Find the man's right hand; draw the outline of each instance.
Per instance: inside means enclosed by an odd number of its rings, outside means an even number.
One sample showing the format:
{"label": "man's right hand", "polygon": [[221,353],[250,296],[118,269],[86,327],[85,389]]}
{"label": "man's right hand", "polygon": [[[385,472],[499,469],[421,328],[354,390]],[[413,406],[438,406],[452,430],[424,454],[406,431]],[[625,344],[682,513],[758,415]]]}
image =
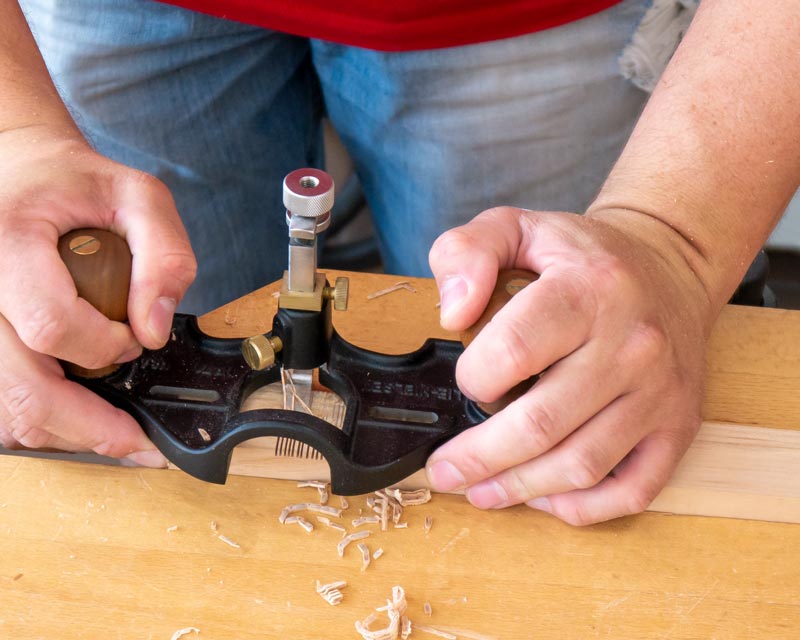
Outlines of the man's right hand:
{"label": "man's right hand", "polygon": [[[0,353],[4,354],[0,375],[0,444],[8,448],[54,448],[70,451],[90,451],[150,466],[164,466],[165,460],[131,417],[65,377],[57,358],[88,368],[97,368],[134,359],[144,347],[156,350],[168,340],[174,310],[194,278],[197,264],[169,191],[158,179],[110,161],[92,150],[82,137],[40,125],[0,132]],[[109,229],[127,240],[133,256],[128,312],[130,325],[110,321],[79,296],[56,247],[59,236],[80,227]]]}

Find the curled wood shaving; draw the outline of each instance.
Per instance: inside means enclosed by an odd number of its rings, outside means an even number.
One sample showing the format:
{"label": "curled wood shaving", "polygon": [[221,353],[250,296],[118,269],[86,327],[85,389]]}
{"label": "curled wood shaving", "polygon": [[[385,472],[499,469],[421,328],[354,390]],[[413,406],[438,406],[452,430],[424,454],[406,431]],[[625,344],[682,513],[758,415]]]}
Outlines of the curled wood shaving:
{"label": "curled wood shaving", "polygon": [[284,524],[298,524],[302,528],[308,533],[311,533],[314,529],[314,525],[310,522],[301,516],[290,516],[284,519]]}
{"label": "curled wood shaving", "polygon": [[240,545],[226,536],[222,534],[218,534],[218,539],[228,545],[235,548],[240,548]]}
{"label": "curled wood shaving", "polygon": [[345,536],[337,545],[337,550],[340,557],[343,557],[345,549],[351,542],[362,539],[367,537],[372,533],[369,531],[359,531],[361,532],[352,533]]}
{"label": "curled wood shaving", "polygon": [[363,516],[356,519],[352,520],[352,526],[357,527],[361,526],[365,524],[376,524],[380,522],[380,517],[376,515],[371,516]]}
{"label": "curled wood shaving", "polygon": [[202,440],[207,443],[212,441],[212,439],[210,435],[205,429],[201,428],[197,428],[198,433],[201,437]]}
{"label": "curled wood shaving", "polygon": [[429,532],[432,526],[432,517],[430,516],[426,516],[423,527],[424,527],[424,531],[427,533]]}
{"label": "curled wood shaving", "polygon": [[362,625],[366,626],[367,627],[371,625],[377,618],[378,616],[374,613],[370,613],[365,619],[361,621]]}
{"label": "curled wood shaving", "polygon": [[406,640],[411,634],[412,628],[412,624],[410,619],[405,616],[401,616],[401,623],[400,636],[402,640]]}
{"label": "curled wood shaving", "polygon": [[394,524],[394,528],[399,529],[406,529],[408,526],[408,522],[402,522]]}
{"label": "curled wood shaving", "polygon": [[341,496],[339,496],[340,505],[342,510],[350,509],[349,508],[349,502],[345,497]]}
{"label": "curled wood shaving", "polygon": [[411,491],[405,491],[398,489],[387,489],[386,494],[392,497],[402,506],[415,506],[425,504],[430,501],[432,496],[430,489],[425,488]]}
{"label": "curled wood shaving", "polygon": [[403,289],[407,290],[413,293],[416,293],[416,289],[407,281],[400,281],[389,287],[372,293],[367,296],[367,300],[371,300],[394,292]]}
{"label": "curled wood shaving", "polygon": [[279,522],[283,523],[290,514],[300,511],[306,510],[329,515],[336,517],[341,517],[342,510],[328,505],[324,505],[313,503],[298,503],[300,504],[289,505],[283,509],[279,517]]}
{"label": "curled wood shaving", "polygon": [[370,564],[371,558],[369,547],[364,543],[359,543],[357,546],[362,556],[362,560],[361,571],[365,571]]}
{"label": "curled wood shaving", "polygon": [[178,640],[184,636],[192,633],[197,634],[201,633],[199,629],[195,627],[188,627],[175,631],[171,637],[171,640]]}
{"label": "curled wood shaving", "polygon": [[392,588],[392,599],[388,601],[386,607],[379,607],[376,611],[385,611],[389,619],[389,623],[384,629],[371,630],[369,627],[375,619],[374,615],[369,616],[363,620],[355,622],[356,631],[361,635],[364,640],[397,640],[400,631],[401,619],[405,615],[406,605],[405,591],[399,585]]}
{"label": "curled wood shaving", "polygon": [[333,606],[340,604],[343,598],[343,594],[340,590],[348,585],[345,581],[337,581],[323,585],[317,579],[316,584],[316,592],[326,601]]}
{"label": "curled wood shaving", "polygon": [[373,560],[377,560],[379,558],[384,554],[384,550],[382,548],[378,548],[373,554],[372,558]]}

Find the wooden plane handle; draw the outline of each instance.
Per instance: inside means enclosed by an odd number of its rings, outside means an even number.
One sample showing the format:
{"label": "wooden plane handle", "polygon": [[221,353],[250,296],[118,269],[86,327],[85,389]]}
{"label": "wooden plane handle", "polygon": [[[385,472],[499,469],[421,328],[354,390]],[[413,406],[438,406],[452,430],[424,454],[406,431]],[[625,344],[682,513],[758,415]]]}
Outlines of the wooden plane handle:
{"label": "wooden plane handle", "polygon": [[[58,250],[76,285],[78,296],[86,300],[112,321],[126,322],[128,318],[127,307],[131,276],[132,256],[126,240],[107,230],[83,228],[70,231],[59,239]],[[118,367],[114,365],[100,369],[92,370],[83,368],[71,363],[62,363],[68,372],[83,377],[101,377],[112,372]]]}
{"label": "wooden plane handle", "polygon": [[[496,286],[484,311],[475,324],[461,333],[459,337],[466,348],[477,335],[502,307],[521,289],[538,279],[538,274],[530,271],[518,269],[501,270],[498,275]],[[490,414],[496,413],[528,391],[538,378],[538,376],[533,376],[516,385],[496,401],[489,403],[478,403],[483,410]]]}

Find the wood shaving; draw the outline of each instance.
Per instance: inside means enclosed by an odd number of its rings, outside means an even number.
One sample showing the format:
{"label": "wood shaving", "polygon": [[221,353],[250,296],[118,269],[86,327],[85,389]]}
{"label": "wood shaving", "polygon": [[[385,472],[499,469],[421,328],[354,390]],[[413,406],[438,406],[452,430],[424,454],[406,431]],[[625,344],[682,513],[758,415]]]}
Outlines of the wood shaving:
{"label": "wood shaving", "polygon": [[407,281],[400,281],[389,287],[372,293],[367,296],[367,300],[371,300],[394,292],[403,289],[416,294],[416,289]]}
{"label": "wood shaving", "polygon": [[382,531],[386,531],[388,527],[388,499],[384,499],[382,502],[380,515],[381,529]]}
{"label": "wood shaving", "polygon": [[430,516],[426,516],[425,520],[423,525],[425,533],[429,532],[432,526],[432,517]]}
{"label": "wood shaving", "polygon": [[179,525],[172,525],[165,530],[169,533],[171,533],[177,531],[179,527],[177,526]]}
{"label": "wood shaving", "polygon": [[201,428],[197,428],[197,431],[201,438],[205,443],[211,442],[212,439],[210,435],[205,429]]}
{"label": "wood shaving", "polygon": [[346,528],[340,524],[333,522],[328,518],[324,516],[317,516],[317,520],[328,527],[340,531],[344,536],[346,533]]}
{"label": "wood shaving", "polygon": [[384,554],[384,550],[382,548],[378,548],[373,554],[372,558],[373,560],[377,560],[379,558]]}
{"label": "wood shaving", "polygon": [[415,624],[413,629],[420,631],[443,638],[446,640],[458,640],[458,636],[442,630],[427,626]]}
{"label": "wood shaving", "polygon": [[432,495],[430,489],[424,488],[422,489],[405,491],[398,489],[387,489],[385,493],[393,498],[402,506],[415,506],[425,504],[431,501]]}
{"label": "wood shaving", "polygon": [[218,523],[215,521],[211,521],[210,525],[211,529],[213,532],[217,532],[218,530]]}
{"label": "wood shaving", "polygon": [[314,529],[314,525],[310,522],[301,516],[290,516],[284,519],[284,524],[296,524],[303,528],[307,533],[311,533]]}
{"label": "wood shaving", "polygon": [[377,618],[378,616],[374,613],[370,613],[365,619],[361,621],[363,625],[367,627],[371,625]]}
{"label": "wood shaving", "polygon": [[324,481],[310,480],[306,481],[301,481],[297,483],[297,488],[305,488],[309,487],[319,489],[326,489],[329,483]]}
{"label": "wood shaving", "polygon": [[399,529],[406,529],[408,526],[408,522],[402,522],[394,524],[394,528]]}
{"label": "wood shaving", "polygon": [[381,530],[385,532],[388,528],[388,522],[389,516],[387,511],[391,505],[393,512],[392,517],[394,517],[395,505],[400,509],[400,505],[385,491],[375,491],[375,496],[371,496],[367,499],[367,503],[372,509],[372,510],[380,515]]}
{"label": "wood shaving", "polygon": [[358,543],[357,547],[361,553],[362,557],[362,561],[361,570],[362,572],[366,570],[370,564],[371,558],[369,547],[364,543]]}
{"label": "wood shaving", "polygon": [[371,534],[371,531],[359,531],[361,532],[352,533],[345,536],[337,545],[337,550],[340,557],[343,557],[346,547],[352,542],[358,540],[363,539],[367,537]]}
{"label": "wood shaving", "polygon": [[219,540],[232,547],[237,548],[241,548],[239,544],[226,536],[222,534],[220,534],[217,536]]}
{"label": "wood shaving", "polygon": [[406,640],[411,634],[412,628],[412,624],[410,619],[405,616],[401,616],[401,623],[400,636],[402,640]]}
{"label": "wood shaving", "polygon": [[319,500],[320,504],[325,505],[329,502],[329,493],[328,489],[329,483],[322,481],[304,481],[297,484],[298,488],[312,487],[317,489],[319,493]]}
{"label": "wood shaving", "polygon": [[284,523],[285,519],[291,514],[300,511],[306,510],[333,516],[336,517],[341,517],[342,510],[328,505],[324,505],[313,503],[298,503],[300,504],[289,505],[283,509],[279,517],[279,522]]}
{"label": "wood shaving", "polygon": [[339,496],[340,505],[343,511],[344,510],[349,509],[349,502],[345,497],[341,496]]}
{"label": "wood shaving", "polygon": [[[292,377],[292,369],[281,369],[281,380],[284,402],[284,409],[295,410],[295,403],[298,402],[303,410],[310,415],[315,415],[311,409],[298,393]],[[290,395],[291,401],[291,406],[287,406],[287,388]]]}
{"label": "wood shaving", "polygon": [[352,526],[357,527],[361,526],[365,524],[376,524],[381,521],[379,516],[374,515],[372,516],[363,516],[356,519],[352,520]]}
{"label": "wood shaving", "polygon": [[171,640],[178,640],[184,636],[192,633],[197,634],[201,633],[199,629],[195,627],[189,627],[175,631],[171,637]]}
{"label": "wood shaving", "polygon": [[432,608],[430,603],[429,602],[425,602],[423,606],[423,610],[425,614],[425,615],[430,616],[432,615]]}
{"label": "wood shaving", "polygon": [[348,585],[345,581],[337,581],[323,585],[317,579],[316,584],[316,592],[327,602],[333,606],[340,604],[343,598],[343,594],[340,590]]}
{"label": "wood shaving", "polygon": [[407,606],[404,589],[398,585],[392,588],[392,599],[388,601],[386,607],[379,607],[376,611],[385,611],[389,619],[389,623],[385,628],[374,630],[369,628],[375,620],[374,615],[368,617],[363,620],[355,622],[355,628],[364,640],[396,640],[399,636],[401,623],[401,619],[404,615]]}

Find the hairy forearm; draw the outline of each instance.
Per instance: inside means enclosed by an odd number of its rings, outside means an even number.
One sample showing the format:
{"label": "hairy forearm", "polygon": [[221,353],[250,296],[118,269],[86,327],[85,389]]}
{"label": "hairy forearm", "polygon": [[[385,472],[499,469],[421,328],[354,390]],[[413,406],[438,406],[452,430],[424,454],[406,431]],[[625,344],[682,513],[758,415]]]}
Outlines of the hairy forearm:
{"label": "hairy forearm", "polygon": [[46,124],[72,134],[77,133],[77,127],[59,96],[18,4],[15,0],[0,0],[0,133],[7,130]]}
{"label": "hairy forearm", "polygon": [[797,188],[800,177],[800,0],[773,3],[756,0],[703,0],[692,25],[653,94],[619,160],[588,214],[609,217],[622,210],[641,212],[675,229],[683,240],[685,256],[705,286],[712,308],[719,308],[735,288],[754,255],[763,244]]}

